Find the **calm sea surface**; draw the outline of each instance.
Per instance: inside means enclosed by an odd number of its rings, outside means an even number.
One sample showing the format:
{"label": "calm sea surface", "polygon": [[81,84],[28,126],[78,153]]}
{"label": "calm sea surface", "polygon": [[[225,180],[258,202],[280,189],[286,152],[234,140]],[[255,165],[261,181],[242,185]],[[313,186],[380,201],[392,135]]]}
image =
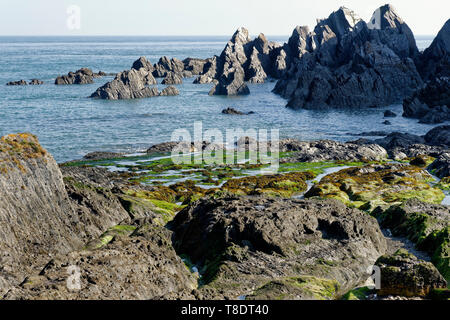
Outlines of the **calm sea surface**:
{"label": "calm sea surface", "polygon": [[[17,132],[31,132],[38,136],[42,145],[60,162],[80,158],[88,152],[99,151],[134,152],[144,150],[153,144],[170,140],[172,132],[176,129],[183,128],[193,131],[194,121],[202,121],[204,129],[219,128],[225,136],[225,129],[241,128],[246,129],[280,129],[280,137],[291,137],[307,140],[328,138],[343,141],[354,139],[349,133],[380,130],[409,132],[422,135],[433,127],[421,124],[414,120],[399,117],[391,119],[392,126],[382,125],[384,108],[338,111],[295,111],[285,108],[286,101],[270,92],[275,83],[271,82],[260,85],[250,85],[251,95],[243,97],[211,97],[207,95],[212,85],[192,85],[193,79],[185,79],[184,84],[179,86],[180,95],[175,97],[161,97],[128,101],[102,101],[87,98],[93,91],[114,77],[97,78],[94,84],[88,85],[54,86],[54,77],[85,67],[110,73],[129,69],[138,57],[145,56],[155,63],[162,55],[182,59],[189,57],[205,58],[220,54],[229,37],[0,37],[0,136]],[[7,81],[36,78],[46,81],[44,86],[5,86]],[[233,107],[242,111],[255,111],[253,115],[239,117],[222,115],[221,110],[227,107]],[[420,50],[425,48],[431,43],[432,37],[419,37],[417,41]],[[402,105],[394,105],[388,108],[401,115]],[[287,37],[269,37],[270,41],[287,42]]]}

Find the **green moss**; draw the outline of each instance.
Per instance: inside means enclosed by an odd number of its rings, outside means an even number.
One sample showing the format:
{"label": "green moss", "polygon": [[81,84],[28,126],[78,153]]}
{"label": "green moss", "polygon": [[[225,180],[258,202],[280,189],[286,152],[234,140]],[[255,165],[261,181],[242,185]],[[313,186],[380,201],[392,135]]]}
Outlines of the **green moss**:
{"label": "green moss", "polygon": [[124,236],[128,236],[132,234],[136,229],[136,227],[127,225],[118,225],[110,228],[97,239],[90,241],[84,248],[84,250],[94,250],[102,248],[109,244],[112,241],[117,237]]}
{"label": "green moss", "polygon": [[358,288],[351,290],[341,297],[341,300],[366,300],[368,295],[369,295],[375,292],[367,287],[361,287],[359,288]]}

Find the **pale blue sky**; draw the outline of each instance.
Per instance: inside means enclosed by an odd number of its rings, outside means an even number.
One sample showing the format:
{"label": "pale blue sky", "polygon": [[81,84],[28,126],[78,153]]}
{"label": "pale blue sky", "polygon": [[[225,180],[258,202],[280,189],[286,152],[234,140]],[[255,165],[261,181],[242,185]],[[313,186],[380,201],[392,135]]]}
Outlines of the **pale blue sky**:
{"label": "pale blue sky", "polygon": [[[264,33],[268,35],[289,35],[296,25],[307,25],[313,27],[317,18],[323,18],[343,5],[355,10],[364,20],[369,21],[374,9],[388,2],[375,0],[251,0],[167,0],[163,1],[151,0],[0,0],[0,35],[229,35],[240,26],[246,26],[252,34]],[[390,0],[400,15],[409,25],[416,35],[435,35],[450,16],[450,0],[430,0],[426,1],[406,0]],[[67,16],[66,10],[71,5],[78,5],[81,9],[81,30],[71,30],[66,26]]]}

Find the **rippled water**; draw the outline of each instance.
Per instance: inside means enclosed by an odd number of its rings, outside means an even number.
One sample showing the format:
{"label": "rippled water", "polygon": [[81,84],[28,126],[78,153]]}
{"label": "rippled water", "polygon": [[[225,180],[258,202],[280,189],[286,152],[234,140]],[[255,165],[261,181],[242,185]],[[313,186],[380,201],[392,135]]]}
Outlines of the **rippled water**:
{"label": "rippled water", "polygon": [[[59,162],[82,157],[86,153],[99,150],[106,151],[135,152],[146,148],[153,144],[170,140],[172,132],[179,128],[186,128],[193,132],[193,121],[202,121],[204,129],[219,128],[225,134],[225,128],[251,128],[280,129],[280,136],[308,140],[328,138],[343,141],[356,138],[349,133],[380,130],[409,132],[423,135],[433,126],[420,124],[415,120],[399,117],[390,119],[392,126],[383,125],[383,112],[388,108],[330,111],[295,111],[285,108],[286,101],[270,92],[275,82],[258,85],[250,85],[251,95],[243,97],[211,97],[207,95],[212,85],[192,85],[193,79],[186,79],[180,87],[180,95],[176,97],[164,97],[127,101],[103,101],[86,98],[112,77],[97,79],[93,85],[54,86],[53,82],[56,76],[85,67],[91,68],[95,71],[118,72],[130,68],[133,61],[140,56],[146,56],[154,63],[163,55],[182,59],[189,57],[207,58],[220,53],[227,41],[227,37],[23,37],[0,37],[0,135],[17,132],[31,132],[37,135],[44,147],[48,149]],[[47,82],[42,86],[4,86],[7,81],[38,78]],[[227,107],[233,107],[242,111],[255,111],[254,115],[242,116],[221,115],[221,110]],[[430,38],[420,39],[418,44],[422,49],[430,44]],[[403,112],[400,104],[388,107],[399,115]],[[283,42],[289,37],[273,37],[268,40]]]}

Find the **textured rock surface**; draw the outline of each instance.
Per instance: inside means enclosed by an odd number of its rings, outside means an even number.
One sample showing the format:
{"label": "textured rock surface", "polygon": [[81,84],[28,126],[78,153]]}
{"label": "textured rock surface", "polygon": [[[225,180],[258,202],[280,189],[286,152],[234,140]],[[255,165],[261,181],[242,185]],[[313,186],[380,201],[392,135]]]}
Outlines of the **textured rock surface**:
{"label": "textured rock surface", "polygon": [[177,74],[172,72],[168,72],[166,76],[161,83],[162,84],[170,85],[181,84],[183,83],[182,78]]}
{"label": "textured rock surface", "polygon": [[153,74],[156,77],[166,77],[169,72],[175,73],[178,74],[182,74],[184,70],[185,66],[183,62],[183,61],[180,60],[175,58],[169,59],[168,57],[164,56],[165,57],[161,57],[159,61],[154,65],[154,69]]}
{"label": "textured rock surface", "polygon": [[[203,298],[226,298],[235,299],[239,296],[253,294],[272,281],[285,281],[292,277],[306,276],[310,278],[295,279],[306,286],[295,294],[302,298],[331,299],[341,291],[366,278],[366,268],[387,250],[385,240],[374,219],[358,210],[350,209],[336,201],[282,200],[259,197],[227,197],[222,199],[203,200],[180,212],[170,225],[174,232],[175,247],[179,253],[187,255],[194,263],[198,264],[203,275],[202,280],[205,285],[199,291]],[[277,292],[268,293],[266,289],[266,296],[274,296]],[[309,290],[316,283],[316,293]]]}
{"label": "textured rock surface", "polygon": [[427,83],[425,87],[416,91],[412,96],[404,100],[403,105],[404,110],[403,115],[404,117],[420,119],[420,123],[427,123],[431,124],[436,123],[441,123],[450,120],[450,78],[436,78]]}
{"label": "textured rock surface", "polygon": [[444,289],[448,286],[446,281],[432,263],[421,260],[402,248],[393,255],[379,257],[375,265],[379,267],[381,272],[380,276],[381,282],[381,288],[377,291],[378,295],[384,296],[389,295],[398,295],[406,297],[421,296],[427,297],[433,289]]}
{"label": "textured rock surface", "polygon": [[288,162],[309,162],[332,161],[372,161],[383,160],[387,158],[387,151],[378,145],[374,144],[360,145],[352,143],[342,143],[329,140],[324,140],[312,142],[303,142],[292,139],[288,139],[280,141],[280,151],[284,152],[289,151],[294,151],[295,153],[286,160]]}
{"label": "textured rock surface", "polygon": [[433,41],[429,48],[426,49],[421,57],[421,65],[420,70],[422,75],[425,80],[431,80],[437,77],[450,77],[450,18],[444,25],[436,37]]}
{"label": "textured rock surface", "polygon": [[161,91],[160,96],[174,96],[179,95],[179,91],[176,87],[172,86],[168,86]]}
{"label": "textured rock surface", "polygon": [[410,95],[422,82],[414,63],[418,53],[411,31],[390,6],[385,6],[379,9],[382,14],[377,28],[367,24],[358,18],[355,13],[346,8],[342,8],[332,14],[326,19],[319,21],[313,32],[308,33],[306,28],[297,28],[289,42],[298,44],[294,48],[298,58],[284,77],[277,84],[274,91],[289,100],[288,107],[305,109],[383,106],[400,101],[406,96]]}
{"label": "textured rock surface", "polygon": [[27,82],[24,80],[20,80],[16,81],[11,81],[5,84],[8,86],[16,86],[27,85]]}
{"label": "textured rock surface", "polygon": [[89,84],[93,83],[93,79],[97,77],[99,77],[103,75],[103,73],[96,73],[92,72],[92,70],[88,68],[82,68],[74,72],[70,72],[66,75],[60,76],[55,79],[55,84],[58,85],[82,84]]}
{"label": "textured rock surface", "polygon": [[428,168],[428,170],[438,177],[440,178],[444,178],[450,176],[450,152],[446,151],[441,154]]}

